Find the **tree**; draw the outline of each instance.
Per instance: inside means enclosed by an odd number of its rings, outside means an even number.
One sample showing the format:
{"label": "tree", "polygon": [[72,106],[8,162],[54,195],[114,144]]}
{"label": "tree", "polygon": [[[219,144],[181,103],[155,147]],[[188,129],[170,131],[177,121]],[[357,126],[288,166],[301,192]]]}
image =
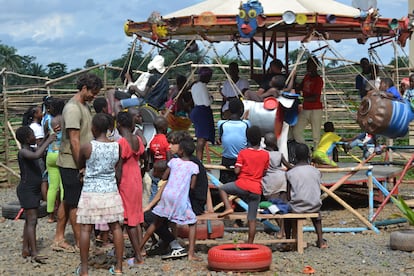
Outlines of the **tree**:
{"label": "tree", "polygon": [[84,68],[89,68],[94,66],[98,64],[97,62],[96,64],[92,58],[88,58],[90,59],[87,59],[85,63]]}
{"label": "tree", "polygon": [[21,68],[22,57],[16,54],[17,50],[13,47],[8,46],[6,45],[0,44],[0,68],[7,68],[7,70],[13,71],[17,72],[19,68]]}
{"label": "tree", "polygon": [[48,69],[47,76],[52,79],[58,78],[67,74],[67,68],[66,64],[61,63],[57,62],[54,62],[47,65]]}

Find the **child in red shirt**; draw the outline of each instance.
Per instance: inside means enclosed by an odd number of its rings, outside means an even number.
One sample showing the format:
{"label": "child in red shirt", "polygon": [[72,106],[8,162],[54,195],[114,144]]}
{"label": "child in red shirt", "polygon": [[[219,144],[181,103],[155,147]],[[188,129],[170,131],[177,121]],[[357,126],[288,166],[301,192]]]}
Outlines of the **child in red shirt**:
{"label": "child in red shirt", "polygon": [[169,148],[169,144],[166,136],[168,128],[168,122],[166,118],[162,116],[159,116],[155,118],[154,122],[154,126],[156,130],[156,134],[151,141],[149,146],[150,154],[150,159],[152,164],[160,160],[166,160],[171,159],[167,156]]}
{"label": "child in red shirt", "polygon": [[247,139],[250,144],[248,148],[240,150],[235,166],[235,174],[238,175],[236,182],[230,182],[223,185],[219,188],[220,195],[226,209],[218,216],[223,217],[234,212],[228,199],[228,194],[236,195],[247,201],[248,207],[248,215],[247,215],[249,231],[248,236],[248,243],[253,243],[254,238],[256,231],[256,219],[258,206],[260,202],[262,191],[261,181],[269,165],[269,153],[261,148],[260,150],[261,133],[259,127],[253,126],[247,130]]}

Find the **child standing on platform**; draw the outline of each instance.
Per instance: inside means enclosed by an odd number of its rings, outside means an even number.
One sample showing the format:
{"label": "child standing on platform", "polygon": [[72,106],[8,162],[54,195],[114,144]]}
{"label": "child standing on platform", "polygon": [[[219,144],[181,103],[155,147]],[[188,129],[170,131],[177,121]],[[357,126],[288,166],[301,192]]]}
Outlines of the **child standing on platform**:
{"label": "child standing on platform", "polygon": [[20,205],[24,210],[26,217],[23,232],[23,240],[22,257],[25,258],[31,256],[32,261],[43,263],[46,257],[38,255],[38,251],[36,245],[36,231],[38,208],[40,206],[41,194],[42,172],[40,166],[39,168],[38,160],[43,154],[48,145],[56,138],[55,134],[49,136],[42,145],[35,150],[31,146],[36,143],[35,135],[32,129],[28,126],[23,126],[16,130],[16,139],[21,143],[21,148],[18,153],[18,159],[21,178],[16,190]]}
{"label": "child standing on platform", "polygon": [[80,237],[80,251],[81,263],[76,271],[77,275],[88,275],[88,261],[90,242],[90,236],[95,224],[103,224],[108,223],[113,235],[113,240],[115,248],[116,261],[116,265],[110,268],[110,274],[122,273],[122,267],[124,243],[121,225],[124,218],[122,200],[117,187],[116,168],[120,159],[121,153],[120,148],[117,142],[113,142],[107,138],[107,132],[113,124],[113,120],[109,114],[99,113],[94,116],[92,122],[92,132],[95,139],[88,143],[81,146],[78,163],[80,169],[85,168],[85,174],[83,180],[83,185],[78,205],[77,214],[77,223],[79,223],[81,228]]}
{"label": "child standing on platform", "polygon": [[190,188],[194,188],[196,183],[196,179],[199,172],[198,166],[189,159],[195,149],[194,141],[187,139],[183,139],[179,144],[177,155],[181,158],[173,158],[168,163],[168,167],[161,179],[169,181],[162,186],[161,197],[159,202],[152,211],[156,216],[154,221],[147,230],[141,244],[141,251],[145,244],[154,232],[168,220],[175,223],[183,225],[189,225],[189,241],[188,260],[201,260],[195,254],[195,243],[196,225],[197,219],[190,202],[189,194]]}
{"label": "child standing on platform", "polygon": [[[321,192],[320,188],[321,180],[321,174],[319,170],[309,164],[310,160],[309,148],[304,144],[298,144],[295,149],[297,164],[286,173],[288,184],[288,193],[290,209],[292,213],[306,213],[319,212],[322,202],[320,198]],[[322,238],[322,219],[320,214],[318,218],[312,218],[312,222],[315,228],[317,236],[317,246],[320,248],[328,248],[327,241]],[[285,221],[286,233],[286,239],[291,237],[292,220],[289,219]]]}
{"label": "child standing on platform", "polygon": [[139,163],[140,157],[144,152],[143,142],[139,136],[132,134],[134,127],[133,119],[132,115],[127,112],[119,112],[117,116],[117,126],[122,138],[117,142],[120,144],[122,152],[122,173],[119,188],[125,210],[124,213],[124,223],[132,246],[135,254],[133,258],[128,259],[127,261],[130,266],[143,263],[143,259],[139,247],[142,237],[142,232],[140,224],[144,222],[144,219],[142,203],[142,193],[143,189],[142,184],[141,168]]}
{"label": "child standing on platform", "polygon": [[256,219],[258,206],[260,202],[262,191],[262,178],[266,171],[269,165],[269,153],[261,148],[260,150],[261,133],[259,127],[253,126],[247,130],[247,139],[250,144],[249,147],[240,151],[235,164],[235,172],[238,177],[236,181],[227,183],[219,187],[219,193],[226,209],[218,216],[223,217],[234,212],[228,199],[228,194],[240,196],[243,199],[247,201],[248,205],[248,216],[247,214],[249,232],[248,235],[248,243],[253,243],[254,237],[256,233]]}

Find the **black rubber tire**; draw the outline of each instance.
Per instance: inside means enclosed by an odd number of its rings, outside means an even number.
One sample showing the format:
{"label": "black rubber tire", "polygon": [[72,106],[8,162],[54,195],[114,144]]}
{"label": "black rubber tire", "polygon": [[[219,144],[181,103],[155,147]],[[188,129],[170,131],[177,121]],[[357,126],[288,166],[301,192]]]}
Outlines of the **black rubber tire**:
{"label": "black rubber tire", "polygon": [[272,253],[269,247],[258,244],[223,244],[211,248],[208,252],[208,267],[210,270],[219,271],[248,272],[259,272],[269,270],[272,260]]}
{"label": "black rubber tire", "polygon": [[[208,233],[208,226],[207,222],[203,221],[203,222],[198,221],[197,223],[196,230],[196,239],[198,240],[202,240],[219,238],[223,237],[224,233],[224,224],[222,220],[212,220],[210,221],[211,229],[211,233]],[[189,229],[188,225],[177,225],[177,236],[181,238],[188,238],[189,233]]]}
{"label": "black rubber tire", "polygon": [[[4,204],[2,207],[2,216],[8,219],[14,219],[17,215],[21,208],[19,201],[15,201]],[[45,201],[41,201],[38,210],[38,216],[39,218],[47,216],[47,205]],[[25,215],[24,212],[20,215],[20,219],[25,219]]]}
{"label": "black rubber tire", "polygon": [[412,252],[414,251],[414,229],[406,229],[408,230],[403,230],[395,231],[390,234],[390,245],[391,249],[396,250],[398,250]]}

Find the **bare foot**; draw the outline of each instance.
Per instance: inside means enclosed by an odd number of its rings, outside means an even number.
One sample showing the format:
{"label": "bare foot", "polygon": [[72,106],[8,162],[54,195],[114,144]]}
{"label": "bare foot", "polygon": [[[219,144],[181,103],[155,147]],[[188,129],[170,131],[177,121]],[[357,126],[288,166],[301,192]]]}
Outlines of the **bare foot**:
{"label": "bare foot", "polygon": [[27,258],[27,257],[31,256],[31,252],[27,249],[23,249],[25,250],[22,250],[22,256],[23,258]]}
{"label": "bare foot", "polygon": [[226,209],[226,210],[219,214],[218,215],[219,218],[226,216],[235,212],[234,211],[233,209]]}
{"label": "bare foot", "polygon": [[194,254],[190,255],[189,253],[188,258],[188,260],[191,261],[195,261],[200,262],[204,260],[200,257]]}
{"label": "bare foot", "polygon": [[285,238],[285,234],[282,230],[282,232],[278,232],[276,235],[277,240],[278,239],[282,239]]}
{"label": "bare foot", "polygon": [[325,249],[329,247],[327,241],[324,239],[321,240],[323,241],[319,241],[318,240],[317,245],[320,249]]}

